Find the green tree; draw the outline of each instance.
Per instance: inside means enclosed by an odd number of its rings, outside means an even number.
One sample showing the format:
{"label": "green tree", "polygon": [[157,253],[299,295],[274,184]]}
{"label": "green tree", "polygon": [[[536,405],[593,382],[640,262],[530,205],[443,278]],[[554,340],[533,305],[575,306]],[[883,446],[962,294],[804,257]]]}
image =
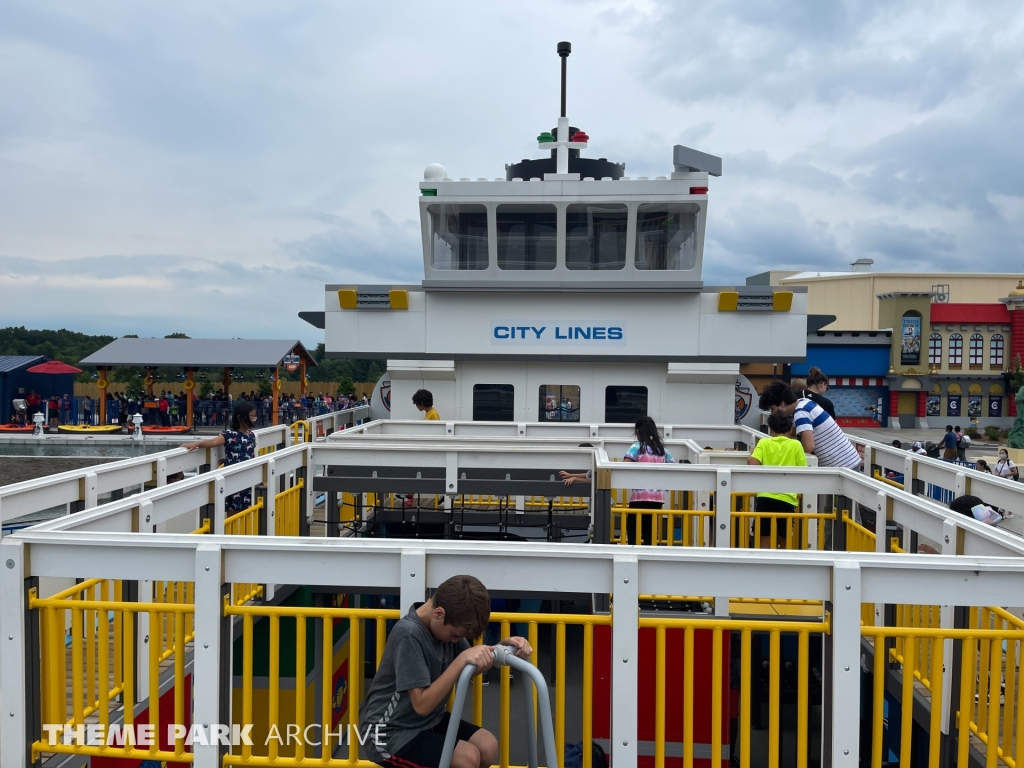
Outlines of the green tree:
{"label": "green tree", "polygon": [[191,337],[183,333],[179,332],[175,332],[164,336],[165,339],[190,339]]}

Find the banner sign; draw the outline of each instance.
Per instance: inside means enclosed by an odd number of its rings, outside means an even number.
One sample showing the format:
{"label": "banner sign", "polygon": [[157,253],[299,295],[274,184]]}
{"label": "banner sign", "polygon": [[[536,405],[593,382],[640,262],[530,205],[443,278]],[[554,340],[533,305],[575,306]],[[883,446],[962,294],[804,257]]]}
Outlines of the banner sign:
{"label": "banner sign", "polygon": [[905,316],[902,319],[901,350],[901,365],[916,365],[920,363],[921,343],[921,317]]}

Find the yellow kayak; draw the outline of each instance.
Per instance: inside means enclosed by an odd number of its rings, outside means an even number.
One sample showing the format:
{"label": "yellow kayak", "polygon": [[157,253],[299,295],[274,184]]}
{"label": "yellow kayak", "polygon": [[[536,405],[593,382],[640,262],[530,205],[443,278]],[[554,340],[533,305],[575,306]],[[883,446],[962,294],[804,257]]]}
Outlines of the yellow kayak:
{"label": "yellow kayak", "polygon": [[85,434],[101,434],[120,433],[123,429],[118,425],[92,426],[66,425],[58,426],[58,432],[64,433]]}

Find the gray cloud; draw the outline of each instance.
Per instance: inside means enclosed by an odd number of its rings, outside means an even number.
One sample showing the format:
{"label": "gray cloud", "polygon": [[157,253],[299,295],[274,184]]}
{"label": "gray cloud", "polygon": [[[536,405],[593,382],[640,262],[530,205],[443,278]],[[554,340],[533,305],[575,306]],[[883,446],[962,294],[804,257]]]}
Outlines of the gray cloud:
{"label": "gray cloud", "polygon": [[625,5],[611,0],[515,4],[281,5],[272,3],[129,5],[100,0],[87,6],[18,0],[7,3],[0,35],[0,175],[0,324],[57,325],[111,333],[184,331],[194,335],[297,335],[314,344],[321,334],[295,318],[299,310],[321,308],[325,282],[416,282],[422,277],[417,182],[428,162],[443,162],[452,177],[500,177],[505,163],[536,154],[535,135],[553,125],[558,99],[556,40],[571,39],[569,117],[592,135],[592,154],[626,163],[629,175],[666,175],[674,142],[723,155],[726,175],[712,181],[704,272],[708,283],[729,283],[768,268],[841,269],[862,255],[889,269],[1018,270],[1024,241],[1024,71],[1019,66],[1024,9],[1008,0],[974,3],[787,0],[685,4],[667,0]]}

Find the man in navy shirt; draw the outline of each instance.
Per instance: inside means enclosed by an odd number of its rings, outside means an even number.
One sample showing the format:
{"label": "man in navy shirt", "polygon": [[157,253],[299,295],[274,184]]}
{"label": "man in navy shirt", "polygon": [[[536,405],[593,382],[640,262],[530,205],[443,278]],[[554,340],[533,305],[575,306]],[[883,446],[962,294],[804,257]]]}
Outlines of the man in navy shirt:
{"label": "man in navy shirt", "polygon": [[945,434],[943,438],[943,444],[944,450],[942,459],[951,461],[957,459],[957,443],[953,425],[947,425]]}

